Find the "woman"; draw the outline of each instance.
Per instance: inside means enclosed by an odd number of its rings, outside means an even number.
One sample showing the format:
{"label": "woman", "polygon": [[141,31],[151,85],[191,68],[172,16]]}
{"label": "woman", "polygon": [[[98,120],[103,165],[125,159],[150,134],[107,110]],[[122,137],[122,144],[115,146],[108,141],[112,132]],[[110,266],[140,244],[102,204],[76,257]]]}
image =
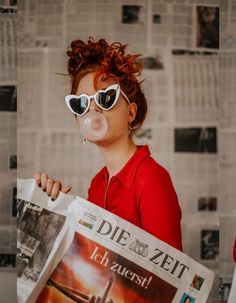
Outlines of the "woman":
{"label": "woman", "polygon": [[[94,143],[98,146],[103,155],[106,166],[93,178],[89,189],[88,200],[106,209],[152,234],[158,238],[182,251],[181,228],[180,224],[181,214],[176,193],[174,189],[168,172],[151,158],[148,146],[136,146],[132,139],[132,133],[141,126],[145,118],[147,109],[147,102],[136,77],[141,71],[141,64],[137,59],[138,55],[125,54],[125,46],[118,43],[109,44],[103,39],[96,41],[90,37],[86,43],[80,40],[73,41],[67,53],[69,57],[68,64],[68,71],[72,82],[71,95],[66,96],[66,104],[74,114],[85,138]],[[67,193],[72,189],[68,186],[62,187],[61,181],[52,179],[45,173],[37,173],[35,177],[37,184],[54,200],[60,191]]]}

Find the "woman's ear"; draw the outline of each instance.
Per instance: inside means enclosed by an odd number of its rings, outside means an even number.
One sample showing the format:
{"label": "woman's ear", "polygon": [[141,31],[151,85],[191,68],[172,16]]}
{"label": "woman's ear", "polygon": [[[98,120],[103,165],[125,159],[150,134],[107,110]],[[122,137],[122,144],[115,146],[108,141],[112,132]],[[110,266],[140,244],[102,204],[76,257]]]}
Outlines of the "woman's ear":
{"label": "woman's ear", "polygon": [[135,120],[137,111],[137,104],[133,102],[129,104],[128,107],[128,122],[129,124],[133,122]]}

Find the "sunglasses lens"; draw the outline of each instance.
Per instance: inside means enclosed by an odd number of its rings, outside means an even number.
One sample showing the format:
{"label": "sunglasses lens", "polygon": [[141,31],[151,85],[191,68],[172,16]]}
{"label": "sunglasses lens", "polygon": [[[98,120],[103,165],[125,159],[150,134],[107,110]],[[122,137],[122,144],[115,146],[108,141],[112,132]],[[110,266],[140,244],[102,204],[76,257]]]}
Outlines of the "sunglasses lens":
{"label": "sunglasses lens", "polygon": [[74,97],[72,97],[69,102],[71,109],[76,113],[80,115],[81,115],[87,110],[88,104],[88,98],[86,96],[82,96],[78,98]]}
{"label": "sunglasses lens", "polygon": [[116,101],[117,97],[117,91],[115,89],[111,89],[104,92],[99,92],[97,96],[96,96],[98,104],[102,107],[102,108],[107,109],[111,108],[115,101]]}

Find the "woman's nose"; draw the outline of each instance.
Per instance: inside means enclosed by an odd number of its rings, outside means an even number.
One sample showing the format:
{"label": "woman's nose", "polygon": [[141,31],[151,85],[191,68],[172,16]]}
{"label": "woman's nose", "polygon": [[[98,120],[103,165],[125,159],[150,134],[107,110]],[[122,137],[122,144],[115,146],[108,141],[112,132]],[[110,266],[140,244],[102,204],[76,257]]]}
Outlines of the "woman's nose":
{"label": "woman's nose", "polygon": [[101,110],[96,103],[94,99],[93,98],[90,102],[89,112],[90,111],[100,111],[101,113]]}

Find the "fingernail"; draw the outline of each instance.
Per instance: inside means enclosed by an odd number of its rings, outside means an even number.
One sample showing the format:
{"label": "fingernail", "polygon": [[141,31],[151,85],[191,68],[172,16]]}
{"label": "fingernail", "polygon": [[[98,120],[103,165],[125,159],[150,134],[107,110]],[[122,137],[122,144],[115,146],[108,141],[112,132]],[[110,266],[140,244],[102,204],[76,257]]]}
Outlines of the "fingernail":
{"label": "fingernail", "polygon": [[46,189],[43,189],[44,192],[46,192]]}

